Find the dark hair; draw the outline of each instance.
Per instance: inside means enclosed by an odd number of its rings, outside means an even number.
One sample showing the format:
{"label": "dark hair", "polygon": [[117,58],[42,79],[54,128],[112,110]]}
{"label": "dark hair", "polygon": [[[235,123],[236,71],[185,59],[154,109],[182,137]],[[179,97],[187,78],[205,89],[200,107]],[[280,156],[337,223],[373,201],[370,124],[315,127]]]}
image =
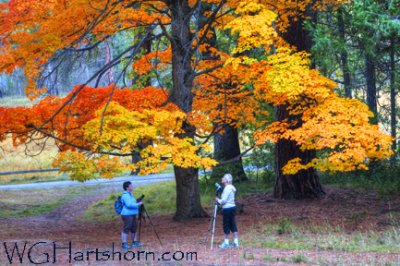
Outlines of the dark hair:
{"label": "dark hair", "polygon": [[126,189],[130,186],[129,185],[133,184],[129,181],[127,181],[123,183],[123,189],[126,190],[128,190]]}

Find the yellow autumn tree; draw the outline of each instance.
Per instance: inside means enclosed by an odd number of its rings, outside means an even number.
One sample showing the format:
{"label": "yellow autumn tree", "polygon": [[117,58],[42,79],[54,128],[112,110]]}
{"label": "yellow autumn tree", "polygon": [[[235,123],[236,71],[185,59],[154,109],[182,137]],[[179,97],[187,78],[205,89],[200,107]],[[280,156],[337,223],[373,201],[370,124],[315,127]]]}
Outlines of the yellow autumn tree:
{"label": "yellow autumn tree", "polygon": [[[309,168],[315,168],[321,171],[351,171],[357,169],[366,169],[369,161],[379,159],[388,158],[391,154],[390,148],[391,142],[391,137],[381,132],[377,125],[369,125],[369,119],[373,114],[369,111],[367,106],[358,100],[341,98],[334,92],[335,83],[319,74],[318,70],[310,69],[309,55],[305,52],[295,52],[286,46],[278,49],[265,60],[252,63],[249,74],[252,78],[251,83],[254,87],[255,96],[270,103],[275,106],[285,105],[289,115],[300,119],[273,122],[264,129],[256,131],[255,135],[259,144],[269,141],[276,142],[281,139],[296,141],[303,151],[310,150],[322,151],[320,157],[308,162],[303,162],[301,158],[297,157],[292,160],[282,169],[284,174],[290,175]],[[251,29],[251,33],[244,43],[239,37],[238,46],[242,50],[249,50],[260,46],[259,38],[265,33],[261,27],[259,31],[252,27],[241,26],[242,18],[238,17],[226,26],[236,32],[243,32],[246,36]],[[261,4],[249,1],[246,9],[246,3],[241,4],[242,8],[236,10],[256,19],[266,7]],[[237,64],[247,65],[249,61],[245,56],[235,60]],[[274,40],[275,35],[269,34],[266,38]],[[264,41],[265,44],[270,45],[270,41]]]}

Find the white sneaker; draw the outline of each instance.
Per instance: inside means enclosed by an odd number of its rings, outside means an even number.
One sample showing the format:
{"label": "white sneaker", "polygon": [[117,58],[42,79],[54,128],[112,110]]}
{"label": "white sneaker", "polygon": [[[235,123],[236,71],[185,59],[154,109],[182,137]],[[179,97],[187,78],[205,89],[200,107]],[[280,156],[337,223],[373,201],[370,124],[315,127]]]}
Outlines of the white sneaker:
{"label": "white sneaker", "polygon": [[237,243],[232,243],[232,247],[239,247],[239,244]]}
{"label": "white sneaker", "polygon": [[219,245],[219,248],[226,248],[230,247],[230,245],[225,243],[224,241],[223,243]]}

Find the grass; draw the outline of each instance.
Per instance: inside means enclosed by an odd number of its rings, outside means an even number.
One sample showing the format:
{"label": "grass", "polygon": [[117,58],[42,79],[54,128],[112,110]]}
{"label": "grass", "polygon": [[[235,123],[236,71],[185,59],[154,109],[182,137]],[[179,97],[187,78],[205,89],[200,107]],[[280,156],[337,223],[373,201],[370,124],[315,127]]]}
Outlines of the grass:
{"label": "grass", "polygon": [[264,256],[263,260],[269,262],[273,262],[277,260],[278,259],[274,257],[268,254],[269,255]]}
{"label": "grass", "polygon": [[296,255],[292,257],[292,262],[297,263],[307,263],[308,261],[304,254],[299,253],[299,254]]}
{"label": "grass", "polygon": [[64,181],[69,180],[69,176],[68,175],[64,173],[60,174],[48,173],[35,173],[35,175],[29,174],[18,175],[8,176],[1,176],[0,179],[0,185],[25,184],[30,183],[51,182],[56,181]]}
{"label": "grass", "polygon": [[[0,172],[10,172],[26,170],[33,170],[53,168],[51,163],[58,151],[53,141],[49,140],[46,144],[45,148],[42,152],[42,146],[31,143],[25,146],[25,145],[14,147],[10,138],[0,143]],[[46,173],[16,174],[17,175],[0,175],[0,185],[9,184],[30,183],[48,181],[59,181],[68,179],[67,174],[59,174],[56,172],[48,172]]]}
{"label": "grass", "polygon": [[[176,207],[176,186],[174,181],[168,181],[147,186],[135,188],[133,192],[135,196],[145,195],[144,201],[146,209],[151,215],[162,215],[175,213]],[[114,202],[121,193],[120,191],[107,197],[91,205],[85,212],[83,218],[85,220],[110,221],[116,218],[116,214],[114,208]],[[202,206],[214,206],[215,188],[213,184],[209,184],[205,179],[201,179],[200,184],[201,202]],[[240,201],[240,197],[241,197],[250,193],[259,192],[265,192],[267,185],[259,183],[257,184],[253,182],[237,184],[238,192],[237,197]]]}
{"label": "grass", "polygon": [[[175,182],[171,181],[163,182],[147,186],[135,188],[133,192],[136,197],[138,197],[143,194],[145,196],[144,200],[146,209],[150,215],[155,214],[159,215],[171,213],[175,210],[176,204]],[[114,220],[117,215],[114,210],[114,203],[118,196],[122,194],[119,192],[110,195],[103,199],[91,205],[85,212],[82,218],[85,220],[108,221]]]}
{"label": "grass", "polygon": [[[289,249],[302,251],[309,250],[327,250],[357,252],[387,252],[400,253],[400,230],[397,226],[387,231],[377,232],[373,231],[365,232],[356,232],[348,233],[340,226],[332,226],[329,224],[316,224],[309,222],[305,222],[302,224],[296,224],[291,221],[289,217],[283,217],[273,223],[264,225],[261,230],[257,229],[251,230],[244,235],[243,240],[245,246],[250,246],[264,248],[268,248]],[[146,194],[145,202],[148,212],[152,215],[172,214],[175,210],[175,183],[171,181],[149,186],[137,188],[134,192],[136,196]],[[113,205],[116,198],[120,193],[116,193],[89,207],[85,214],[85,218],[89,220],[95,219],[105,221],[109,221],[115,218],[116,215],[113,209]],[[257,183],[251,182],[235,184],[238,190],[237,200],[250,193],[264,193],[271,189],[271,183],[267,181]],[[200,183],[201,199],[202,206],[212,206],[213,199],[215,196],[215,189],[211,181],[201,177]],[[353,214],[350,220],[356,223],[364,218],[365,213],[361,211]],[[292,258],[292,262],[299,263],[307,263],[307,259],[299,255]]]}
{"label": "grass", "polygon": [[35,216],[50,212],[69,201],[69,199],[75,197],[86,194],[95,193],[98,187],[94,186],[83,186],[81,187],[74,187],[59,189],[40,189],[19,191],[2,191],[0,201],[0,218],[20,218],[30,216]]}
{"label": "grass", "polygon": [[[385,252],[400,253],[400,228],[394,227],[385,231],[378,231],[358,232],[346,233],[344,229],[327,225],[315,224],[309,222],[299,225],[295,225],[286,218],[273,223],[264,225],[261,230],[257,229],[250,230],[246,235],[244,245],[262,248],[273,248],[299,250],[326,250],[356,252]],[[291,229],[282,234],[282,227]]]}

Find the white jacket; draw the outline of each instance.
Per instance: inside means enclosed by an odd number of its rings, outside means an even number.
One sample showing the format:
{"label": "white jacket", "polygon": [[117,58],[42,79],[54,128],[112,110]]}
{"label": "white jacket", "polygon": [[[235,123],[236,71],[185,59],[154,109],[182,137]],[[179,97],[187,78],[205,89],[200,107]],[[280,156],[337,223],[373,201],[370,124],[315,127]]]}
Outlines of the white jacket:
{"label": "white jacket", "polygon": [[221,197],[221,199],[218,199],[218,203],[222,205],[223,209],[228,208],[235,207],[235,196],[236,188],[231,184],[229,184],[224,187]]}

